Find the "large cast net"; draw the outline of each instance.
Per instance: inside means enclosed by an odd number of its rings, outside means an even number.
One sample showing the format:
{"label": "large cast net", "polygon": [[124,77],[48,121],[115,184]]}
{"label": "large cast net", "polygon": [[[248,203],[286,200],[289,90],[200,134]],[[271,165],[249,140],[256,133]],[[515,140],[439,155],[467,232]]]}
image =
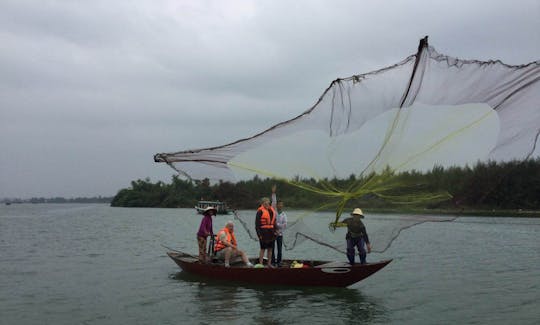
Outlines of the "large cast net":
{"label": "large cast net", "polygon": [[[508,65],[498,61],[463,60],[441,54],[428,44],[427,37],[420,41],[417,53],[396,64],[371,72],[334,80],[312,107],[296,117],[278,124],[259,134],[217,147],[155,154],[155,162],[164,162],[187,178],[232,181],[251,178],[255,175],[274,178],[296,186],[298,190],[316,193],[325,198],[320,204],[292,223],[285,238],[286,247],[291,249],[303,240],[322,238],[320,231],[314,232],[307,227],[304,218],[330,208],[335,211],[331,221],[337,223],[351,200],[371,195],[395,203],[409,204],[449,199],[449,193],[427,191],[417,184],[411,184],[395,176],[400,172],[409,170],[426,171],[436,166],[449,167],[475,163],[479,161],[499,161],[522,160],[539,156],[538,144],[540,131],[540,61],[519,65]],[[424,216],[378,216],[379,231],[365,219],[371,239],[381,241],[373,247],[379,251],[384,251],[401,230],[422,222],[452,220],[448,218]],[[349,178],[352,174],[357,181],[340,188],[333,180]],[[253,223],[237,212],[237,217],[245,220],[246,230],[254,235]],[[331,244],[334,248],[345,251],[338,246]]]}

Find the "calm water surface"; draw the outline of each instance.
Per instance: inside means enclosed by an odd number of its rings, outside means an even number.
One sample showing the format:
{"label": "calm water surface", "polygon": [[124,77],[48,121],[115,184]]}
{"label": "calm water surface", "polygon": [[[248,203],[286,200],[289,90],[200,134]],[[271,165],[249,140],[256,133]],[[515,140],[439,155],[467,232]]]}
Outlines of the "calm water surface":
{"label": "calm water surface", "polygon": [[[394,259],[391,265],[369,278],[346,289],[295,288],[231,285],[194,278],[182,272],[165,254],[166,250],[161,244],[197,253],[195,235],[200,219],[192,209],[139,209],[113,208],[103,205],[20,205],[0,206],[0,324],[213,324],[217,321],[223,324],[534,324],[540,322],[540,219],[460,218],[450,223],[426,223],[404,231],[384,254],[370,254],[367,260]],[[284,253],[288,256],[320,259],[345,260],[345,256],[308,242]],[[257,243],[249,240],[241,228],[237,227],[237,238],[251,257],[258,253]],[[327,231],[329,217],[311,221],[311,226],[321,232]],[[215,222],[215,231],[225,223],[227,217],[218,217]],[[294,219],[294,210],[288,213]]]}

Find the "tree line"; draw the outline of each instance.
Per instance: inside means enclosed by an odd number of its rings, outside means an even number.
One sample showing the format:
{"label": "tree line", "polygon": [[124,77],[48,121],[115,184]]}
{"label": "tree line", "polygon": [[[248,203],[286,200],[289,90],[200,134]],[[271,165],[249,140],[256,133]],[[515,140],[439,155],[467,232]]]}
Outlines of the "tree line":
{"label": "tree line", "polygon": [[[476,209],[480,210],[501,209],[540,210],[540,158],[521,161],[512,161],[503,163],[489,162],[481,162],[472,167],[435,167],[428,172],[409,171],[393,175],[398,183],[413,184],[424,192],[446,192],[450,194],[446,200],[412,204],[414,208],[435,209]],[[252,209],[258,207],[260,198],[270,196],[271,188],[275,183],[278,187],[278,197],[284,200],[289,209],[314,209],[331,200],[323,195],[300,189],[290,183],[256,176],[252,179],[234,183],[221,181],[212,185],[208,179],[192,181],[182,179],[175,175],[170,184],[159,181],[154,183],[148,178],[131,182],[131,187],[120,190],[111,201],[111,206],[136,207],[190,208],[195,206],[198,200],[217,200],[226,202],[231,209]],[[347,207],[358,206],[376,208],[398,208],[403,207],[402,203],[382,199],[378,195],[368,195],[349,200]],[[318,188],[331,186],[342,189],[349,188],[363,181],[352,174],[348,179],[317,180],[296,178],[295,180]],[[407,194],[408,188],[396,188],[393,195]],[[328,204],[329,209],[336,207]]]}
{"label": "tree line", "polygon": [[99,196],[97,197],[77,197],[73,198],[55,197],[50,198],[40,197],[35,197],[28,199],[2,199],[1,202],[8,204],[15,203],[13,204],[28,203],[38,204],[45,203],[110,203],[114,197],[105,197]]}

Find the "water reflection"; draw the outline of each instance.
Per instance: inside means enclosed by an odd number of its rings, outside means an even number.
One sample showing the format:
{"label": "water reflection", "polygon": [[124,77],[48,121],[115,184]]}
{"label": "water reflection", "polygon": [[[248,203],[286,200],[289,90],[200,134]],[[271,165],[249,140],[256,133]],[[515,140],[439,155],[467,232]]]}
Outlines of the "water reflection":
{"label": "water reflection", "polygon": [[192,275],[185,272],[177,272],[173,278],[190,284],[193,289],[194,303],[199,306],[200,323],[211,323],[221,318],[233,322],[242,322],[260,324],[279,324],[290,323],[333,324],[384,323],[387,318],[387,313],[381,302],[374,298],[364,295],[359,289],[339,288],[322,288],[279,286],[260,286],[211,280]]}

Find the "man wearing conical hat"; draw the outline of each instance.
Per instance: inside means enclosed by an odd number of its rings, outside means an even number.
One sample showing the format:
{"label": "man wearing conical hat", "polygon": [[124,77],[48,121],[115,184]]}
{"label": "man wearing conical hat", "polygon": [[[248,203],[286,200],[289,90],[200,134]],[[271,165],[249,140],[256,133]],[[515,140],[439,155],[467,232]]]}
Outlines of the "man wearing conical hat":
{"label": "man wearing conical hat", "polygon": [[355,208],[351,214],[351,217],[344,219],[342,222],[347,225],[348,231],[346,235],[347,247],[347,256],[350,264],[353,265],[355,262],[355,248],[359,250],[360,262],[362,264],[366,264],[366,253],[365,246],[367,246],[367,253],[371,253],[371,246],[367,232],[365,226],[361,220],[364,216],[362,210],[359,208]]}

